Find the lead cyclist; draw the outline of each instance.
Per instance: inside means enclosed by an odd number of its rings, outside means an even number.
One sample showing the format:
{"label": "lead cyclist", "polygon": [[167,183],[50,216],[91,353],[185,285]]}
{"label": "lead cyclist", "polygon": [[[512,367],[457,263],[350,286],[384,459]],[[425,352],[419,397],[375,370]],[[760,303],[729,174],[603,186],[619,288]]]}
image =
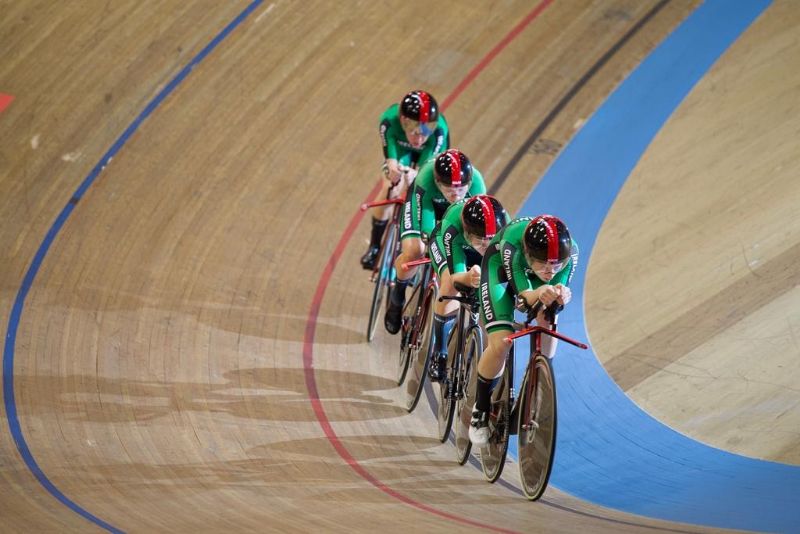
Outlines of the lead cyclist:
{"label": "lead cyclist", "polygon": [[[502,375],[510,345],[504,340],[514,329],[513,316],[515,307],[530,309],[540,300],[545,308],[556,302],[563,306],[570,302],[571,296],[569,285],[578,262],[578,246],[561,220],[551,215],[542,215],[535,218],[526,217],[513,220],[491,241],[482,263],[481,286],[480,295],[483,320],[488,334],[489,342],[478,364],[476,399],[472,414],[469,436],[474,446],[483,447],[488,443],[490,432],[488,425],[492,391]],[[555,355],[557,340],[548,336],[542,336],[542,353],[551,358]],[[542,310],[537,317],[537,324],[549,329],[553,327]]]}

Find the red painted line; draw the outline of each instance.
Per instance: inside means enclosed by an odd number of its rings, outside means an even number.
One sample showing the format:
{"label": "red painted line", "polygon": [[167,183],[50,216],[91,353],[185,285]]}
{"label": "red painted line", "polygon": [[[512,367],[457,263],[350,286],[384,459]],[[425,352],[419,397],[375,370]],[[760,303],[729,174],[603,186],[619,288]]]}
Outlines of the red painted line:
{"label": "red painted line", "polygon": [[519,23],[475,66],[444,101],[441,107],[443,111],[448,107],[493,59],[536,18],[551,4],[553,0],[543,0]]}
{"label": "red painted line", "polygon": [[[414,500],[392,489],[369,473],[350,453],[335,432],[327,416],[317,388],[313,366],[313,345],[318,315],[325,292],[336,265],[364,214],[359,210],[352,218],[323,270],[313,298],[304,336],[303,361],[305,381],[314,413],[326,437],[342,459],[360,476],[378,489],[390,496],[404,503],[426,512],[464,524],[497,532],[510,533],[516,532],[474,521],[442,511]],[[378,182],[368,196],[365,202],[370,202],[379,192],[382,183]]]}
{"label": "red painted line", "polygon": [[[303,353],[304,376],[313,411],[326,437],[342,459],[362,478],[394,499],[418,509],[462,524],[498,532],[509,533],[515,532],[475,521],[440,510],[414,500],[389,487],[371,474],[350,453],[341,441],[330,423],[319,395],[313,365],[313,347],[318,316],[325,293],[336,266],[343,252],[363,217],[365,212],[358,210],[351,219],[322,272],[311,303],[305,331]],[[466,76],[445,100],[441,107],[443,112],[493,59],[532,21],[540,15],[553,0],[543,0],[492,49]],[[380,190],[381,182],[378,181],[363,203],[368,203],[374,200]]]}
{"label": "red painted line", "polygon": [[12,95],[0,93],[0,112],[1,112],[7,107],[8,107],[15,97]]}

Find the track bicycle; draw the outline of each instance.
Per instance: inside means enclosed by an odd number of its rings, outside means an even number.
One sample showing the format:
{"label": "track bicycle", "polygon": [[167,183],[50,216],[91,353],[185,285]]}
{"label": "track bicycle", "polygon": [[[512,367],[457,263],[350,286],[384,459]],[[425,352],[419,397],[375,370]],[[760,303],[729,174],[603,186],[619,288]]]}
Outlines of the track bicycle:
{"label": "track bicycle", "polygon": [[[399,244],[400,220],[404,199],[400,198],[364,203],[361,207],[361,211],[380,206],[393,205],[392,213],[383,236],[377,262],[370,276],[370,281],[374,283],[373,293],[367,329],[367,341],[371,342],[374,338],[380,312],[384,297],[388,295],[388,291],[395,278],[394,261],[398,254]],[[401,377],[398,383],[402,383]]]}
{"label": "track bicycle", "polygon": [[[517,331],[506,338],[506,342],[512,344],[507,356],[504,370],[499,383],[492,393],[489,426],[491,433],[488,444],[480,449],[480,457],[484,475],[489,482],[495,482],[501,475],[506,457],[510,435],[516,434],[518,441],[518,463],[523,494],[530,500],[538,500],[546,489],[555,455],[557,420],[557,407],[555,378],[551,359],[542,353],[541,336],[546,335],[556,338],[582,349],[587,349],[587,345],[556,332],[555,317],[562,306],[555,304],[545,310],[545,316],[554,326],[552,330],[541,326],[530,326],[542,308],[540,301],[528,311],[526,322],[515,325]],[[531,336],[530,352],[518,398],[514,388],[514,339]],[[477,376],[476,365],[470,378],[474,382]],[[471,405],[461,409],[471,410]]]}
{"label": "track bicycle", "polygon": [[[374,283],[373,294],[367,328],[367,341],[371,342],[374,337],[383,300],[395,278],[394,262],[399,253],[399,239],[403,207],[405,196],[391,199],[391,193],[399,183],[406,181],[409,173],[413,171],[414,167],[401,167],[403,174],[401,180],[389,187],[386,199],[362,204],[360,208],[362,212],[375,207],[391,205],[393,207],[382,240],[377,262],[370,275],[370,281]],[[403,370],[398,378],[398,385],[402,383],[405,374]],[[388,174],[388,168],[384,168],[384,174]]]}

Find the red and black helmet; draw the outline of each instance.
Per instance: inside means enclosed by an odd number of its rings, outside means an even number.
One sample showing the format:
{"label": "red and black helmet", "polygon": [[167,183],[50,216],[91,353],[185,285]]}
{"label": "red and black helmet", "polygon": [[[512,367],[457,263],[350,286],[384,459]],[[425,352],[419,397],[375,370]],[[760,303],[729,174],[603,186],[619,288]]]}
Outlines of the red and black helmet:
{"label": "red and black helmet", "polygon": [[532,265],[532,260],[538,260],[544,262],[564,262],[569,258],[572,246],[571,236],[565,224],[557,217],[550,215],[541,215],[530,221],[525,229],[523,242],[524,250],[528,262]]}
{"label": "red and black helmet", "polygon": [[493,238],[507,222],[507,218],[506,213],[500,202],[492,196],[488,195],[478,195],[469,199],[463,207],[461,216],[463,229],[470,234],[482,238]]}
{"label": "red and black helmet", "polygon": [[412,120],[424,123],[428,123],[437,121],[439,117],[439,107],[437,102],[433,96],[426,91],[418,90],[409,92],[405,95],[400,104],[400,113],[402,116]]}
{"label": "red and black helmet", "polygon": [[450,149],[436,156],[434,164],[434,173],[436,181],[445,186],[460,187],[467,186],[471,184],[473,172],[473,168],[470,161],[464,153],[457,149]]}

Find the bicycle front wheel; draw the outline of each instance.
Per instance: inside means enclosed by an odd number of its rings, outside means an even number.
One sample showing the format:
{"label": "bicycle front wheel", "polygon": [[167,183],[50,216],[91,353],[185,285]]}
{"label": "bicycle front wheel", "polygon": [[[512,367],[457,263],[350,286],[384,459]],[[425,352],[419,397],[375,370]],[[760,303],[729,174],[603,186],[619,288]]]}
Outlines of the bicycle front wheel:
{"label": "bicycle front wheel", "polygon": [[555,381],[551,360],[541,354],[536,354],[527,370],[524,378],[519,402],[518,424],[519,466],[522,491],[528,499],[534,501],[540,498],[546,489],[555,455],[557,420],[557,411]]}
{"label": "bicycle front wheel", "polygon": [[389,285],[394,261],[397,236],[397,225],[391,222],[386,230],[386,238],[381,252],[377,269],[375,282],[367,330],[367,341],[371,342],[374,338],[379,315],[384,296]]}

